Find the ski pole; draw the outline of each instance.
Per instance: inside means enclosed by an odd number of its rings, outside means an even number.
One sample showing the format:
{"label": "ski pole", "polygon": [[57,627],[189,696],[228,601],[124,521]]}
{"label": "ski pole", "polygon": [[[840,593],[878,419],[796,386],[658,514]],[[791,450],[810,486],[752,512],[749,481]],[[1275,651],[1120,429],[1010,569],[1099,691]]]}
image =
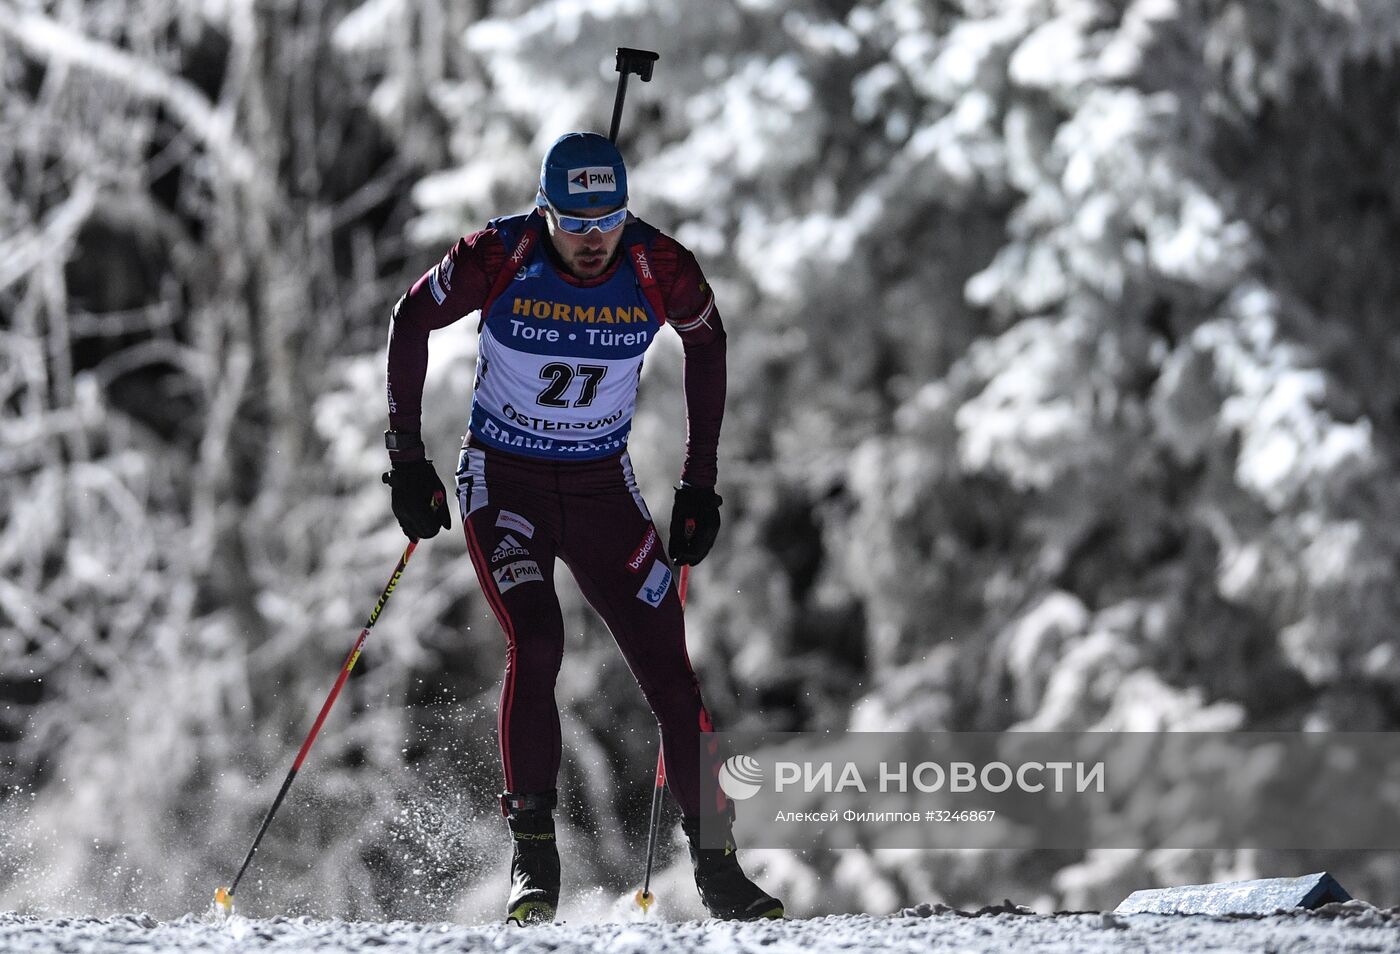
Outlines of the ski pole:
{"label": "ski pole", "polygon": [[230,887],[217,887],[214,901],[226,913],[232,913],[234,894],[275,814],[279,808],[346,680],[357,661],[367,637],[396,586],[419,541],[411,538],[386,586],[382,592],[344,663],[339,674],[281,786],[239,870]]}
{"label": "ski pole", "polygon": [[649,882],[653,867],[655,842],[658,834],[665,782],[664,753],[659,747],[649,825],[648,847],[644,882],[635,899],[644,912],[648,912],[656,897],[649,890]]}
{"label": "ski pole", "polygon": [[619,75],[609,136],[611,142],[616,142],[618,134],[629,74],[636,73],[643,82],[650,82],[654,65],[659,58],[659,53],[637,49],[619,47],[616,51],[615,68]]}
{"label": "ski pole", "polygon": [[[649,882],[653,867],[655,845],[658,833],[665,782],[664,751],[660,740],[651,806],[646,866],[643,886],[635,896],[636,903],[647,913],[656,898],[649,892]],[[689,565],[681,566],[678,588],[678,595],[683,609],[685,604],[688,585]]]}

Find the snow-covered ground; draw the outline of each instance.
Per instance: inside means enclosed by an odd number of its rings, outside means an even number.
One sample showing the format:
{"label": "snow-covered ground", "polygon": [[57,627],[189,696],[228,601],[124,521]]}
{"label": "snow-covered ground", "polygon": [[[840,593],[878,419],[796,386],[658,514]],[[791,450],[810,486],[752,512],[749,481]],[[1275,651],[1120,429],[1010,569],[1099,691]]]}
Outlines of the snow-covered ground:
{"label": "snow-covered ground", "polygon": [[972,914],[924,905],[890,917],[840,916],[748,924],[715,921],[603,923],[566,923],[526,929],[497,925],[397,922],[375,923],[281,917],[263,920],[188,915],[170,923],[141,914],[104,918],[42,918],[0,913],[0,950],[28,954],[47,951],[138,954],[181,951],[456,951],[553,952],[597,951],[666,954],[687,951],[811,954],[878,950],[888,954],[931,951],[1068,952],[1369,952],[1400,951],[1400,908],[1381,910],[1354,901],[1309,913],[1286,913],[1254,919],[1195,916],[1084,914],[1043,915],[1016,913],[1004,906]]}

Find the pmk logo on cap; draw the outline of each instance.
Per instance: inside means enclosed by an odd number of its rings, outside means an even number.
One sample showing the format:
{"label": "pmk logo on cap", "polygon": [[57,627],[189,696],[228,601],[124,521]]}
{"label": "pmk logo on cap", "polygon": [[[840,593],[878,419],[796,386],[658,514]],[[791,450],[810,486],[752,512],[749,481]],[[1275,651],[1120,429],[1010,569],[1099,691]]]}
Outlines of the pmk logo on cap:
{"label": "pmk logo on cap", "polygon": [[568,172],[568,194],[602,192],[617,192],[616,174],[612,166],[596,166],[571,169]]}

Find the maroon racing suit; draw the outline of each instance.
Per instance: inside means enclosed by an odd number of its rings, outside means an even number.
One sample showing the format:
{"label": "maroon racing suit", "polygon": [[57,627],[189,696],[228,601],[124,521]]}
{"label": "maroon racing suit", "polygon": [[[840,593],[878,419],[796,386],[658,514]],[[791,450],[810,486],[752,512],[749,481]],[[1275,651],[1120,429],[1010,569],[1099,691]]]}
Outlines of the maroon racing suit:
{"label": "maroon racing suit", "polygon": [[[568,566],[585,597],[609,627],[661,728],[667,783],[686,817],[732,810],[713,783],[714,805],[702,805],[700,733],[714,730],[686,651],[684,623],[672,565],[636,483],[624,444],[632,407],[626,407],[617,450],[601,440],[577,459],[557,459],[533,448],[570,442],[522,439],[512,426],[536,420],[505,402],[506,418],[481,411],[484,374],[522,386],[535,372],[498,366],[544,359],[514,352],[486,336],[539,335],[534,318],[558,318],[569,310],[530,313],[534,299],[508,300],[508,287],[545,268],[550,281],[565,282],[584,299],[596,286],[627,286],[636,267],[636,294],[649,285],[638,309],[612,309],[633,324],[579,330],[577,362],[561,342],[576,335],[553,335],[541,401],[565,396],[548,386],[550,369],[603,367],[582,343],[669,322],[682,339],[688,434],[682,480],[700,486],[713,487],[725,388],[725,334],[710,290],[693,255],[673,239],[633,219],[610,268],[596,279],[579,280],[564,270],[542,230],[522,261],[518,243],[523,223],[539,228],[538,218],[495,220],[490,227],[459,240],[440,263],[418,280],[394,309],[388,347],[389,421],[395,431],[419,431],[429,332],[482,309],[483,359],[479,359],[472,420],[485,422],[491,433],[467,431],[456,480],[467,544],[480,586],[506,635],[507,657],[498,715],[499,742],[506,790],[521,796],[553,791],[560,763],[561,732],[554,690],[566,638],[552,573],[556,556]],[[626,238],[644,226],[649,239],[641,265],[630,261]],[[398,463],[406,452],[390,452]]]}

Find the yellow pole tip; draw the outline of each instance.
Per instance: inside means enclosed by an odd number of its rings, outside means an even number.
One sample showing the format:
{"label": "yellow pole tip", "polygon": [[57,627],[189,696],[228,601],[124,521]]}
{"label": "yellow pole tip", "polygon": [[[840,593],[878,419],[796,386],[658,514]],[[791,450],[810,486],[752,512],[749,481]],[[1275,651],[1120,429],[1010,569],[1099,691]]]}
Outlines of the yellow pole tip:
{"label": "yellow pole tip", "polygon": [[634,897],[635,902],[642,908],[644,912],[649,912],[650,907],[655,903],[655,895],[650,892],[645,892],[640,889],[636,893]]}
{"label": "yellow pole tip", "polygon": [[232,897],[229,891],[226,887],[221,886],[216,889],[214,897],[215,903],[226,912],[231,912],[233,905]]}

